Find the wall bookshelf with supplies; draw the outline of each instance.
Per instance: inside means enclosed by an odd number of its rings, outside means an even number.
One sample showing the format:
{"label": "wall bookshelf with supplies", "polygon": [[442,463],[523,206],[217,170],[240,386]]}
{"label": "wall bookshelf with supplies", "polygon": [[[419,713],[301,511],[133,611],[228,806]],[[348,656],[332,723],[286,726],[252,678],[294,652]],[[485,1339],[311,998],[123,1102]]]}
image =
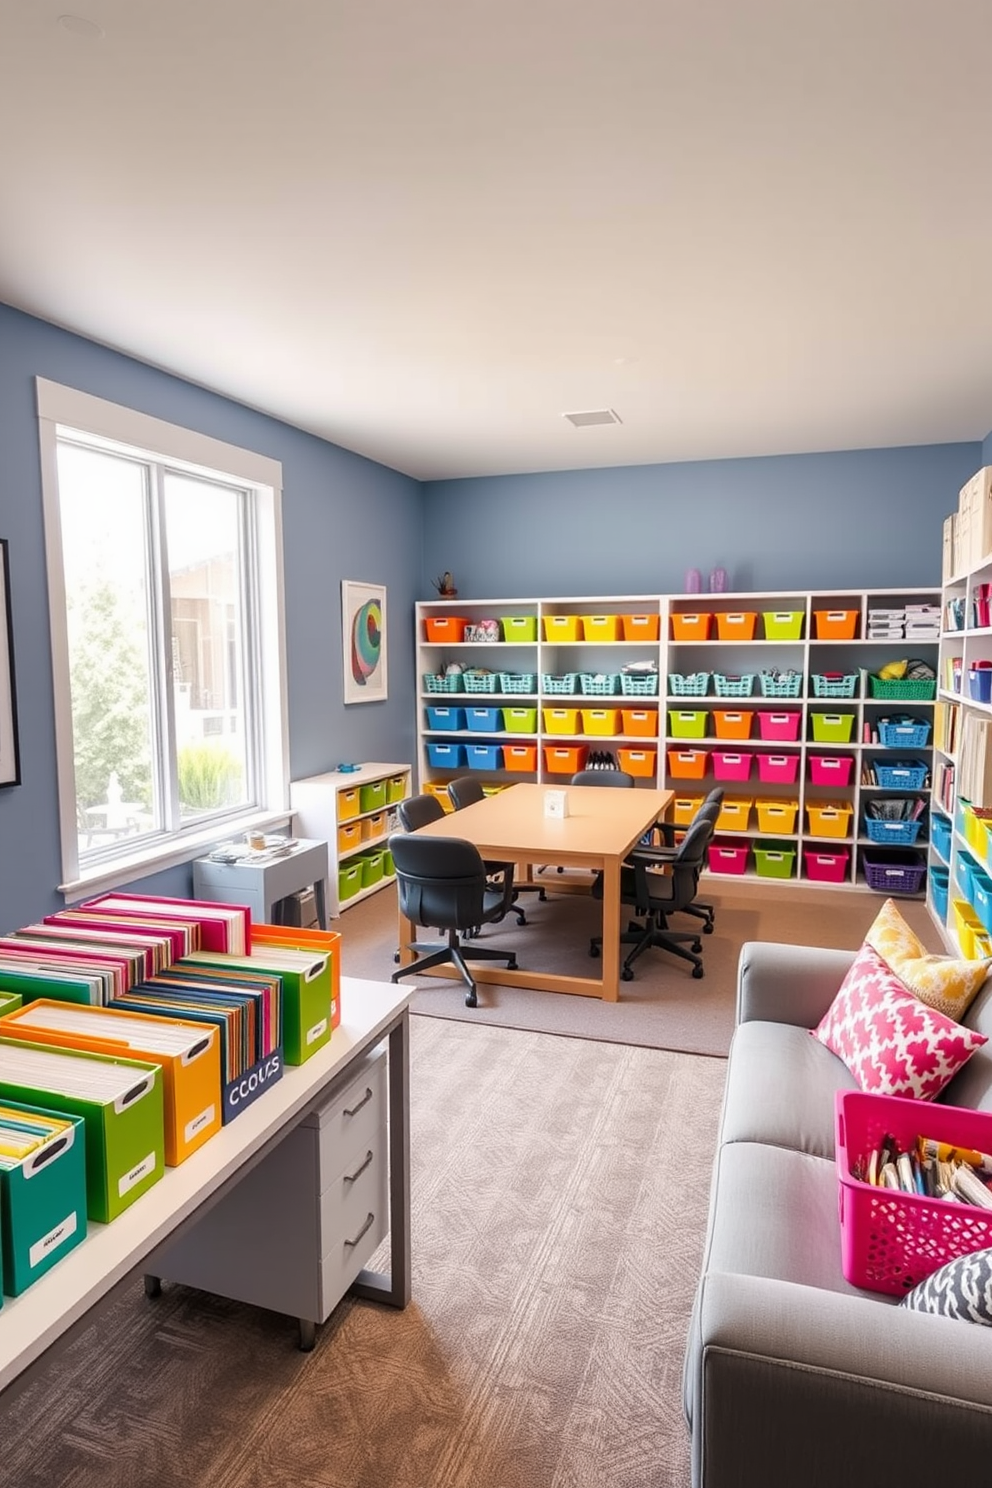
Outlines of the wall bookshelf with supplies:
{"label": "wall bookshelf with supplies", "polygon": [[[941,590],[908,588],[422,602],[416,612],[418,682],[417,772],[420,788],[444,799],[447,781],[478,770],[485,790],[498,790],[520,779],[560,785],[579,769],[610,762],[646,784],[674,790],[673,820],[686,825],[709,790],[722,785],[726,796],[709,862],[709,873],[918,895],[925,889]],[[888,673],[906,660],[921,664],[902,676]]]}
{"label": "wall bookshelf with supplies", "polygon": [[394,881],[395,876],[387,837],[398,828],[397,805],[410,795],[411,773],[410,764],[363,763],[348,771],[334,770],[290,782],[290,803],[294,816],[295,828],[304,837],[325,839],[329,850],[328,913],[332,918]]}

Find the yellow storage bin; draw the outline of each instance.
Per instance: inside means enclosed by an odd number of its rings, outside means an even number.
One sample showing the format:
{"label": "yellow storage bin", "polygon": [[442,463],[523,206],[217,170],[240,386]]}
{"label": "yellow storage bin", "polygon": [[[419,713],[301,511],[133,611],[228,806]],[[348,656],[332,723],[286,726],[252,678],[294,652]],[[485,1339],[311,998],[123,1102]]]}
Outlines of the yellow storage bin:
{"label": "yellow storage bin", "polygon": [[345,853],[360,845],[362,839],[361,824],[358,820],[338,826],[337,838],[339,854]]}
{"label": "yellow storage bin", "polygon": [[606,709],[581,709],[582,727],[582,732],[591,735],[614,735],[620,733],[621,710],[614,708]]}
{"label": "yellow storage bin", "polygon": [[545,708],[543,711],[544,731],[549,734],[562,735],[577,733],[579,726],[579,710],[575,708]]}
{"label": "yellow storage bin", "polygon": [[813,837],[842,838],[848,836],[853,807],[849,804],[841,802],[808,804],[806,808],[809,827],[809,835]]}
{"label": "yellow storage bin", "polygon": [[407,786],[407,776],[402,774],[390,778],[387,784],[387,803],[392,804],[398,803],[405,798]]}
{"label": "yellow storage bin", "polygon": [[582,639],[582,624],[579,616],[565,615],[563,616],[544,616],[543,621],[545,640],[552,641],[574,642]]}
{"label": "yellow storage bin", "polygon": [[784,800],[757,801],[757,812],[760,831],[776,834],[790,834],[794,832],[799,802]]}
{"label": "yellow storage bin", "polygon": [[337,814],[339,822],[358,816],[360,811],[360,788],[356,787],[351,789],[338,791],[338,809]]}
{"label": "yellow storage bin", "polygon": [[751,798],[728,796],[724,798],[716,824],[716,831],[743,831],[748,828],[750,813],[753,802]]}
{"label": "yellow storage bin", "polygon": [[984,928],[971,904],[966,900],[955,898],[952,903],[955,932],[963,954],[968,959],[976,959],[975,950],[975,937],[982,934]]}
{"label": "yellow storage bin", "polygon": [[706,797],[699,795],[692,795],[690,796],[676,796],[672,803],[672,822],[677,825],[687,825],[691,823]]}
{"label": "yellow storage bin", "polygon": [[440,803],[445,811],[452,812],[454,808],[449,796],[446,784],[430,781],[423,784],[422,789],[425,794],[433,795]]}
{"label": "yellow storage bin", "polygon": [[584,615],[580,616],[584,641],[615,641],[620,639],[621,616],[617,615]]}

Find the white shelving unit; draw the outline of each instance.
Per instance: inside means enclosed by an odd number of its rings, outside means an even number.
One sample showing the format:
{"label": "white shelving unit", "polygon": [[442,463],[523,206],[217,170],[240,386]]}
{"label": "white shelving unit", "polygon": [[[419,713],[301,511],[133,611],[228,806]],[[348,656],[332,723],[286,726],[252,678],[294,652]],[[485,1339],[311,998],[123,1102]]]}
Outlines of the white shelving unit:
{"label": "white shelving unit", "polygon": [[332,918],[394,881],[395,876],[388,868],[373,881],[354,887],[356,873],[361,875],[363,857],[378,849],[384,849],[391,832],[397,829],[396,806],[411,794],[411,768],[408,763],[365,763],[352,772],[331,771],[293,781],[290,785],[290,803],[297,831],[301,836],[326,840],[328,847],[328,912]]}
{"label": "white shelving unit", "polygon": [[[894,658],[919,658],[937,666],[938,640],[869,638],[869,612],[941,603],[940,589],[893,589],[553,598],[426,602],[417,606],[419,692],[417,766],[420,788],[439,792],[456,775],[479,769],[484,783],[496,787],[520,780],[561,783],[599,751],[610,751],[622,768],[630,768],[649,785],[670,786],[676,793],[676,814],[719,783],[730,800],[751,803],[726,812],[718,844],[748,849],[746,874],[772,884],[788,881],[755,873],[753,846],[770,843],[794,855],[790,882],[810,882],[805,855],[848,854],[840,880],[817,886],[864,887],[866,850],[872,863],[893,854],[893,844],[869,839],[864,824],[868,802],[903,793],[928,802],[934,709],[933,698],[876,696],[869,677]],[[621,676],[621,687],[642,686],[622,673],[632,663],[651,663],[658,679],[655,692],[596,693],[581,678]],[[824,785],[811,780],[811,759],[824,756],[851,759],[849,783]],[[868,784],[872,769],[914,759],[920,787]],[[877,740],[878,722],[898,716],[912,720],[908,739],[925,732],[926,745],[884,745]],[[798,756],[794,782],[758,779],[758,756]],[[763,738],[757,713],[798,714],[795,740]],[[751,754],[747,780],[718,779],[713,771],[715,752]],[[436,680],[453,661],[468,672],[485,668],[494,676],[448,692]],[[850,715],[851,739],[813,738],[815,715]],[[763,670],[798,673],[796,696],[762,694],[760,678]],[[744,639],[721,638],[716,617],[755,613],[754,635]],[[853,696],[817,696],[812,679],[835,673],[856,677]],[[696,778],[672,774],[672,753],[704,753],[705,772]],[[750,695],[716,695],[714,675],[755,678]],[[796,807],[790,831],[765,828],[766,808],[779,803]],[[841,613],[854,615],[852,639],[823,635],[823,618]],[[836,804],[850,808],[833,819],[849,828],[841,836],[819,836],[824,807]],[[746,738],[717,733],[717,712],[745,714]],[[687,677],[708,673],[705,695],[671,690],[670,676]],[[766,616],[795,616],[795,634],[766,636]],[[706,713],[702,733],[686,737],[673,713]],[[474,636],[490,629],[482,621],[498,621],[499,640],[463,640],[465,622]],[[708,614],[706,634],[686,635],[685,615]],[[926,848],[926,825],[914,844],[895,843],[910,859]],[[611,733],[592,733],[603,710]],[[516,715],[509,729],[504,708]],[[568,634],[578,621],[579,639]],[[556,762],[547,750],[563,751]],[[620,639],[606,638],[616,626]]]}

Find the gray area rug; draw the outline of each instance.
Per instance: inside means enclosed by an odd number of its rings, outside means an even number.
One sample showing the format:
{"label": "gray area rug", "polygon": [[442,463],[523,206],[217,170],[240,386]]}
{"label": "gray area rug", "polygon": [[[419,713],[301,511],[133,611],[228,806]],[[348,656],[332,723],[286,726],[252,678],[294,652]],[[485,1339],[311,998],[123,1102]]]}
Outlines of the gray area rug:
{"label": "gray area rug", "polygon": [[[723,1061],[433,1018],[412,1021],[413,1303],[404,1312],[346,1299],[322,1329],[312,1355],[298,1352],[294,1321],[172,1284],[152,1303],[135,1280],[118,1289],[100,1319],[78,1336],[0,1415],[2,1488],[642,1488],[688,1488],[688,1441],[681,1413],[680,1371],[691,1300],[702,1252],[710,1165],[724,1077]],[[674,1178],[673,1156],[689,1148],[698,1182]]]}
{"label": "gray area rug", "polygon": [[[725,1057],[733,1029],[737,964],[742,943],[751,939],[857,948],[884,901],[878,893],[717,884],[709,877],[700,896],[717,907],[714,933],[700,937],[706,975],[694,980],[689,965],[658,949],[648,950],[635,964],[635,980],[621,984],[619,1003],[524,988],[479,984],[479,1008],[466,1009],[461,984],[428,976],[406,980],[417,989],[412,1006],[414,1013],[576,1037]],[[545,904],[530,892],[521,899],[529,922],[524,928],[511,921],[484,930],[482,944],[514,948],[521,967],[589,976],[589,938],[601,928],[600,905],[587,897],[550,893]],[[342,934],[342,966],[347,975],[387,981],[395,968],[397,916],[395,888],[390,887],[347,911],[333,924]],[[944,949],[922,900],[899,900],[900,911],[931,951]],[[699,922],[680,916],[678,929],[695,928]]]}

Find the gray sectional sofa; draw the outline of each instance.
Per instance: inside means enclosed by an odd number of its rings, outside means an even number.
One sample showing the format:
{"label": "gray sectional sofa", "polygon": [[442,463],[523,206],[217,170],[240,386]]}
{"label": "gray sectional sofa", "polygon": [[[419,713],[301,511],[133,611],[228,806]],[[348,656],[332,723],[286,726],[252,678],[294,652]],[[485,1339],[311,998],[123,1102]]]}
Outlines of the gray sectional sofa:
{"label": "gray sectional sofa", "polygon": [[[934,1488],[947,1484],[992,1483],[992,1328],[898,1308],[896,1298],[855,1288],[842,1277],[834,1140],[835,1091],[857,1088],[844,1063],[810,1035],[831,1003],[854,956],[854,952],[753,942],[741,948],[736,1021],[712,1182],[708,1233],[685,1359],[685,1411],[691,1430],[693,1488],[764,1488],[795,1483],[808,1488]],[[956,1075],[939,1098],[951,1104],[992,1110],[992,1041]],[[979,992],[964,1021],[992,1038],[992,979]]]}

